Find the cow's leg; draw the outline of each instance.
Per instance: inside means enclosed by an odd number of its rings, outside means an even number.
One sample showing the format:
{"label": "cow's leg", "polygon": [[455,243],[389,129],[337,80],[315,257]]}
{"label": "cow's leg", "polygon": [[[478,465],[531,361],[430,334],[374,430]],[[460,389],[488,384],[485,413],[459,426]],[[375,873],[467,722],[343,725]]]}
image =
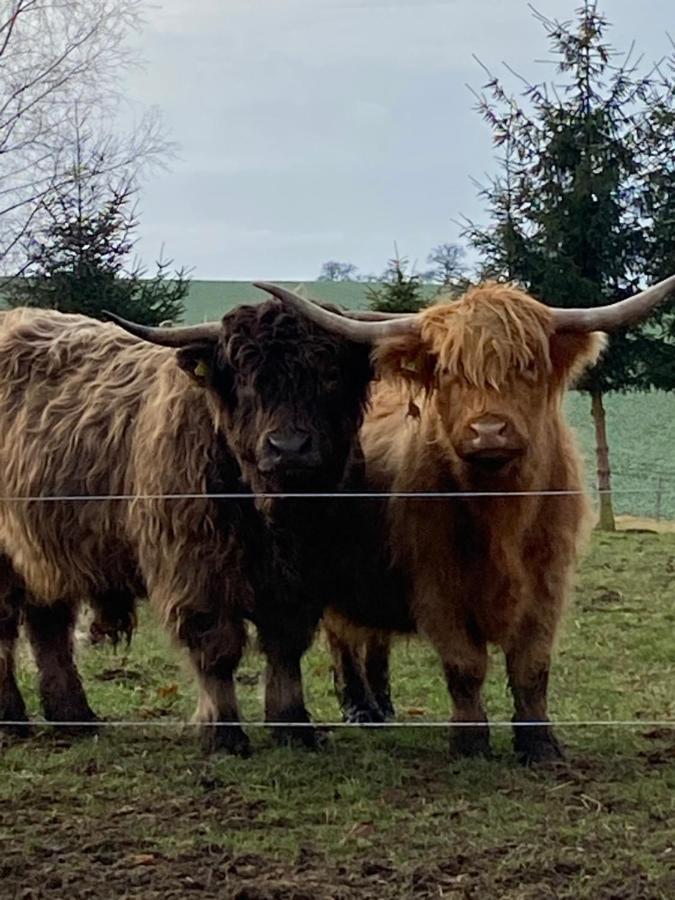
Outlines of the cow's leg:
{"label": "cow's leg", "polygon": [[451,737],[451,750],[454,754],[464,756],[488,756],[490,752],[487,718],[482,700],[482,687],[487,671],[487,649],[485,643],[469,633],[464,621],[457,616],[454,620],[447,618],[439,624],[436,613],[438,609],[444,610],[448,606],[443,600],[437,605],[427,602],[417,613],[418,626],[421,633],[427,637],[439,653],[453,707]]}
{"label": "cow's leg", "polygon": [[453,712],[452,721],[454,725],[451,736],[451,748],[458,756],[490,756],[489,731],[486,714],[482,700],[482,687],[487,671],[487,652],[484,645],[482,648],[473,648],[473,654],[452,655],[443,659],[443,664],[446,681],[453,704]]}
{"label": "cow's leg", "polygon": [[344,722],[356,724],[365,724],[384,721],[368,683],[365,667],[363,663],[362,640],[341,636],[328,626],[326,630],[332,658],[333,681]]}
{"label": "cow's leg", "polygon": [[547,711],[547,694],[553,635],[553,629],[534,619],[525,618],[506,649],[506,658],[509,683],[514,700],[514,723],[542,723],[529,725],[514,725],[514,747],[521,761],[526,764],[559,760],[563,758],[563,753],[549,723]]}
{"label": "cow's leg", "polygon": [[19,605],[22,592],[5,585],[0,585],[0,731],[25,737],[29,731],[28,720],[25,705],[17,684],[15,674],[15,647],[18,635]]}
{"label": "cow's leg", "polygon": [[220,751],[242,756],[251,755],[250,741],[240,725],[240,716],[235,689],[234,676],[240,661],[246,641],[245,625],[241,619],[220,618],[216,620],[208,614],[193,613],[182,617],[182,624],[178,632],[178,640],[187,646],[197,675],[199,690],[198,705],[192,721],[201,725],[202,745],[207,752]]}
{"label": "cow's leg", "polygon": [[268,619],[267,615],[257,623],[260,646],[267,658],[265,685],[265,720],[274,723],[295,723],[292,725],[275,727],[273,732],[275,741],[281,744],[299,744],[313,749],[316,745],[316,733],[305,704],[301,668],[301,659],[311,643],[318,619],[313,617],[309,609],[302,611],[307,615],[297,616],[286,616],[285,621]]}
{"label": "cow's leg", "polygon": [[383,632],[374,632],[367,640],[365,651],[365,663],[366,677],[372,694],[384,721],[392,721],[395,717],[395,712],[391,698],[389,666],[391,643],[391,636]]}
{"label": "cow's leg", "polygon": [[122,637],[129,646],[137,622],[136,611],[136,602],[133,593],[122,590],[113,590],[95,594],[90,601],[94,617],[89,630],[90,643],[97,644],[109,639],[115,647]]}
{"label": "cow's leg", "polygon": [[[38,605],[28,601],[25,607],[25,623],[38,671],[39,688],[45,719],[60,722],[96,722],[96,717],[88,703],[74,659],[74,630],[77,613],[75,605],[62,600],[48,605]],[[91,732],[90,728],[74,730],[78,734],[87,734]]]}

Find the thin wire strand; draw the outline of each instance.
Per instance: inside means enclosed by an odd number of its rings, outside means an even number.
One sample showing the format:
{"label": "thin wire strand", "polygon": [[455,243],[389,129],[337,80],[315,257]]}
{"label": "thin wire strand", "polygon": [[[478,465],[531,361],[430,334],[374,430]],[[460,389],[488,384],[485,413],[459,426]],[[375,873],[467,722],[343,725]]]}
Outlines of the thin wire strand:
{"label": "thin wire strand", "polygon": [[[415,492],[398,491],[388,492],[255,492],[239,493],[235,492],[217,493],[121,494],[103,494],[99,495],[79,494],[54,496],[50,495],[0,496],[0,502],[14,503],[43,502],[137,501],[194,499],[241,500],[270,499],[384,499],[389,498],[412,499],[462,499],[541,496],[546,497],[571,496],[583,496],[590,492],[586,490],[538,490],[536,491],[493,491]],[[654,488],[637,488],[633,489],[590,489],[591,493],[602,495],[606,494],[625,495],[655,494]],[[675,497],[675,490],[660,493],[661,497]]]}
{"label": "thin wire strand", "polygon": [[32,722],[16,720],[0,720],[0,726],[19,727],[29,725],[76,728],[143,728],[147,727],[188,728],[221,727],[272,728],[276,727],[293,728],[390,728],[394,729],[417,728],[449,728],[483,727],[498,728],[555,726],[560,728],[575,727],[620,727],[675,728],[675,720],[568,720],[524,721],[499,720],[487,722],[483,721],[455,722],[430,720],[396,722],[362,723],[322,721],[304,722],[236,721],[228,720],[202,723],[175,719],[122,720],[79,722],[46,720],[37,719]]}

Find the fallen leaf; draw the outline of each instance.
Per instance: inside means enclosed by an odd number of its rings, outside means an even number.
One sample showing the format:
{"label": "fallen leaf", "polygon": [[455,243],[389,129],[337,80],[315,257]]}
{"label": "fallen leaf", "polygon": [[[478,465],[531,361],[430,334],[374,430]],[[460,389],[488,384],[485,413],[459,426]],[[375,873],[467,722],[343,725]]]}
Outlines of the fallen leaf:
{"label": "fallen leaf", "polygon": [[347,834],[347,838],[362,838],[367,837],[374,833],[375,829],[373,823],[370,821],[362,821],[354,824],[349,830]]}
{"label": "fallen leaf", "polygon": [[132,856],[129,863],[133,866],[143,866],[154,865],[158,861],[157,857],[153,854],[137,854]]}
{"label": "fallen leaf", "polygon": [[175,683],[173,683],[165,686],[159,687],[157,693],[162,698],[166,698],[177,695],[178,691],[178,685]]}

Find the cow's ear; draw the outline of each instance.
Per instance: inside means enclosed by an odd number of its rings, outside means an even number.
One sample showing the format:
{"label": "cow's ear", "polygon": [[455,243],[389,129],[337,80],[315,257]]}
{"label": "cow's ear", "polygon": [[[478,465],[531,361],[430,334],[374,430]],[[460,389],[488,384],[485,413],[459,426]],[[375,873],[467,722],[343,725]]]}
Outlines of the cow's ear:
{"label": "cow's ear", "polygon": [[213,343],[196,343],[181,348],[176,351],[176,356],[179,367],[185,371],[189,376],[201,386],[212,383],[217,345]]}
{"label": "cow's ear", "polygon": [[598,332],[586,333],[561,332],[553,334],[550,339],[550,354],[553,373],[557,380],[566,384],[570,384],[576,381],[583,373],[587,369],[596,363],[607,343],[607,335]]}
{"label": "cow's ear", "polygon": [[414,383],[427,388],[431,386],[435,373],[435,359],[419,335],[415,334],[410,334],[394,338],[386,339],[373,350],[373,360],[377,374],[386,378],[400,379],[408,383]]}

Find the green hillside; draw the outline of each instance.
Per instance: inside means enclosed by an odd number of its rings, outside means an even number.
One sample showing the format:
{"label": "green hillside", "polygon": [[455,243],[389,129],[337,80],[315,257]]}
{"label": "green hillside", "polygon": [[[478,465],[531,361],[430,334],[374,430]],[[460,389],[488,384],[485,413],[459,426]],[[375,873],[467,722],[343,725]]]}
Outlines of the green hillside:
{"label": "green hillside", "polygon": [[[623,514],[652,517],[658,512],[657,491],[661,492],[661,514],[663,518],[675,519],[675,396],[669,393],[653,391],[647,394],[609,395],[605,401],[613,478],[615,512]],[[595,472],[594,431],[590,411],[590,400],[587,395],[571,391],[566,402],[566,408],[570,421],[577,431],[586,459],[589,484],[593,485]]]}
{"label": "green hillside", "polygon": [[[184,322],[189,324],[218,319],[227,311],[241,304],[257,303],[269,296],[266,293],[253,287],[252,283],[240,281],[191,281],[189,295],[184,301],[185,311]],[[300,282],[278,281],[274,283],[298,292],[309,298],[338,305],[348,309],[367,309],[369,304],[367,293],[371,284],[364,282]],[[439,290],[436,285],[427,285],[426,290],[430,298]]]}

